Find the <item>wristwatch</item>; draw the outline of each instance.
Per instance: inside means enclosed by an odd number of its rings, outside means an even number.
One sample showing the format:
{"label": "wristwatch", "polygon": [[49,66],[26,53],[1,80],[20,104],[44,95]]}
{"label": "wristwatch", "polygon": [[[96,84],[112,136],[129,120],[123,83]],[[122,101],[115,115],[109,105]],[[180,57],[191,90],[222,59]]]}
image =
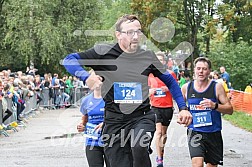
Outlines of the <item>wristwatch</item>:
{"label": "wristwatch", "polygon": [[213,110],[219,109],[218,108],[218,103],[216,101],[214,109]]}

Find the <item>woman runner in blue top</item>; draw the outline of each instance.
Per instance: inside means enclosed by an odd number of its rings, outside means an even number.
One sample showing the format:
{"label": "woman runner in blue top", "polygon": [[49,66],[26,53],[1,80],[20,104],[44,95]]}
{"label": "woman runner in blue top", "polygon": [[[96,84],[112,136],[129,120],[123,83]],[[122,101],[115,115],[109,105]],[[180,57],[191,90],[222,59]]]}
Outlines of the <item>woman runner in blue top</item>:
{"label": "woman runner in blue top", "polygon": [[84,130],[84,134],[86,137],[86,156],[88,161],[89,167],[103,167],[104,165],[104,160],[105,162],[107,167],[109,166],[105,158],[103,144],[101,140],[101,128],[103,123],[104,117],[104,106],[105,104],[101,95],[101,84],[95,86],[95,87],[94,91],[88,95],[82,100],[81,105],[80,111],[83,115],[82,117],[82,121],[77,127],[77,128],[79,132],[83,132]]}

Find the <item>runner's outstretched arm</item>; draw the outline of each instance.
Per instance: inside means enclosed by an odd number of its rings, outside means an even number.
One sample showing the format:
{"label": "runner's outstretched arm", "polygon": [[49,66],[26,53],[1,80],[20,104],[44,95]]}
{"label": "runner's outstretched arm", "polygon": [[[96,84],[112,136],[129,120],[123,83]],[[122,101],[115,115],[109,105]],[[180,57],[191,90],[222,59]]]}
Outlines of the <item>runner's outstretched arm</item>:
{"label": "runner's outstretched arm", "polygon": [[78,77],[79,78],[83,81],[85,82],[88,77],[89,77],[89,73],[85,70],[84,69],[80,64],[80,63],[77,61],[81,59],[80,55],[77,53],[72,53],[70,54],[66,57],[64,58],[63,63],[64,66],[69,73],[73,75]]}
{"label": "runner's outstretched arm", "polygon": [[169,89],[172,95],[172,96],[177,103],[178,106],[180,110],[185,108],[186,106],[186,105],[185,101],[181,92],[181,90],[178,84],[172,75],[168,72],[168,71],[164,73],[159,75],[158,78],[163,82],[164,82]]}

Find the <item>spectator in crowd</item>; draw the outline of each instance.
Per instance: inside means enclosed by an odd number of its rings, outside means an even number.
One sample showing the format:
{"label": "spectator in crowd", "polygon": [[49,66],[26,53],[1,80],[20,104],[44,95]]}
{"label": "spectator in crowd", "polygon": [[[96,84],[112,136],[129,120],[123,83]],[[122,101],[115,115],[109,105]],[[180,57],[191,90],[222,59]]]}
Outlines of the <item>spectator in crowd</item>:
{"label": "spectator in crowd", "polygon": [[4,84],[1,78],[0,79],[0,95],[4,96],[3,95],[3,92]]}
{"label": "spectator in crowd", "polygon": [[223,77],[226,81],[228,88],[231,88],[230,77],[229,73],[227,73],[225,68],[226,67],[222,66],[220,67],[221,77],[222,79]]}
{"label": "spectator in crowd", "polygon": [[221,78],[221,77],[217,71],[212,72],[214,73],[213,77],[215,82],[217,82],[223,85],[223,87],[228,97],[230,97],[229,92],[228,84],[227,83],[225,78]]}
{"label": "spectator in crowd", "polygon": [[68,107],[69,105],[70,95],[66,93],[65,89],[66,91],[66,76],[62,76],[64,77],[61,79],[59,79],[60,87],[61,102],[61,105],[65,106],[63,107]]}
{"label": "spectator in crowd", "polygon": [[0,72],[0,78],[1,80],[4,79],[4,73],[2,72]]}
{"label": "spectator in crowd", "polygon": [[184,71],[181,71],[180,74],[180,78],[178,82],[179,82],[180,89],[186,82],[186,79],[184,73]]}
{"label": "spectator in crowd", "polygon": [[4,115],[3,120],[3,124],[10,116],[11,118],[12,112],[12,110],[11,112],[9,108],[8,108],[6,99],[9,98],[7,99],[12,99],[13,95],[14,94],[10,92],[10,85],[8,84],[6,84],[3,89],[3,92],[4,98],[2,98],[3,111]]}
{"label": "spectator in crowd", "polygon": [[[174,63],[172,67],[172,70],[176,75],[176,81],[178,79],[179,75],[179,68],[175,60]],[[167,68],[170,70],[171,70],[171,69]]]}
{"label": "spectator in crowd", "polygon": [[[191,66],[191,62],[185,62],[185,67],[184,74],[185,78],[189,77],[190,79]],[[188,80],[188,79],[187,78],[187,80]]]}
{"label": "spectator in crowd", "polygon": [[69,102],[70,100],[70,104],[74,104],[74,93],[73,95],[74,91],[73,78],[72,76],[69,76],[67,80],[66,78],[66,92],[70,97]]}
{"label": "spectator in crowd", "polygon": [[54,93],[54,100],[55,98],[54,104],[56,109],[59,109],[60,107],[61,96],[60,93],[60,83],[58,78],[56,78],[54,82],[54,87],[53,85]]}
{"label": "spectator in crowd", "polygon": [[79,77],[78,79],[75,75],[73,78],[73,84],[74,88],[79,88],[84,87],[83,82],[79,80]]}
{"label": "spectator in crowd", "polygon": [[16,101],[17,105],[17,121],[20,122],[22,121],[21,114],[24,110],[25,108],[25,102],[22,98],[23,94],[21,93],[23,93],[21,87],[22,84],[20,80],[18,83],[14,85],[15,91],[16,92],[14,92],[17,98],[17,103]]}
{"label": "spectator in crowd", "polygon": [[172,69],[174,64],[174,63],[171,57],[168,58],[167,67],[168,69]]}
{"label": "spectator in crowd", "polygon": [[23,75],[23,72],[21,71],[17,71],[17,76],[20,80]]}
{"label": "spectator in crowd", "polygon": [[43,100],[41,96],[42,85],[40,75],[35,75],[34,84],[35,88],[33,89],[37,92],[35,92],[36,94],[37,104],[38,104]]}
{"label": "spectator in crowd", "polygon": [[251,93],[252,95],[252,79],[246,87],[245,90],[246,93]]}
{"label": "spectator in crowd", "polygon": [[213,80],[219,83],[223,84],[224,81],[223,80],[217,71],[213,71]]}
{"label": "spectator in crowd", "polygon": [[55,80],[58,79],[58,74],[56,73],[54,73],[54,75],[52,79],[51,84],[53,86],[55,86]]}
{"label": "spectator in crowd", "polygon": [[59,91],[59,87],[60,87],[59,83],[56,84],[56,80],[58,79],[58,74],[56,73],[55,72],[51,81],[51,87],[53,91],[53,103],[56,107],[56,108],[60,107],[55,103],[58,103],[57,99]]}
{"label": "spectator in crowd", "polygon": [[35,76],[35,74],[38,70],[35,68],[34,67],[32,64],[30,67],[27,67],[26,72],[27,75]]}

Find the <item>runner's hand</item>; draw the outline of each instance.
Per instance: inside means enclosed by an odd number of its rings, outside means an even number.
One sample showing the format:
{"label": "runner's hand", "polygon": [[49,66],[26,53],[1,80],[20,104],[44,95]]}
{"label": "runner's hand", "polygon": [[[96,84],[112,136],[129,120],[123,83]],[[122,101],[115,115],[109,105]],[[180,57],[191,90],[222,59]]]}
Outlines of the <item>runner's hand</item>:
{"label": "runner's hand", "polygon": [[192,121],[192,117],[191,113],[187,110],[181,110],[179,113],[177,121],[177,123],[182,124],[186,125],[184,126],[189,126],[190,125]]}
{"label": "runner's hand", "polygon": [[162,86],[161,88],[162,92],[166,92],[169,91],[168,87],[166,86]]}
{"label": "runner's hand", "polygon": [[96,126],[94,130],[97,132],[101,130],[103,125],[103,122],[102,122]]}
{"label": "runner's hand", "polygon": [[94,90],[96,88],[101,86],[102,84],[102,77],[98,75],[95,75],[94,73],[90,73],[92,74],[87,78],[86,83],[86,84],[89,88],[90,90]]}
{"label": "runner's hand", "polygon": [[155,88],[151,88],[150,90],[149,88],[149,95],[151,95],[155,93],[156,91],[156,89]]}
{"label": "runner's hand", "polygon": [[215,107],[215,103],[209,99],[205,98],[203,98],[203,100],[199,103],[204,107],[213,109]]}
{"label": "runner's hand", "polygon": [[77,124],[77,128],[78,132],[83,132],[85,128],[85,127],[81,122],[78,126]]}

